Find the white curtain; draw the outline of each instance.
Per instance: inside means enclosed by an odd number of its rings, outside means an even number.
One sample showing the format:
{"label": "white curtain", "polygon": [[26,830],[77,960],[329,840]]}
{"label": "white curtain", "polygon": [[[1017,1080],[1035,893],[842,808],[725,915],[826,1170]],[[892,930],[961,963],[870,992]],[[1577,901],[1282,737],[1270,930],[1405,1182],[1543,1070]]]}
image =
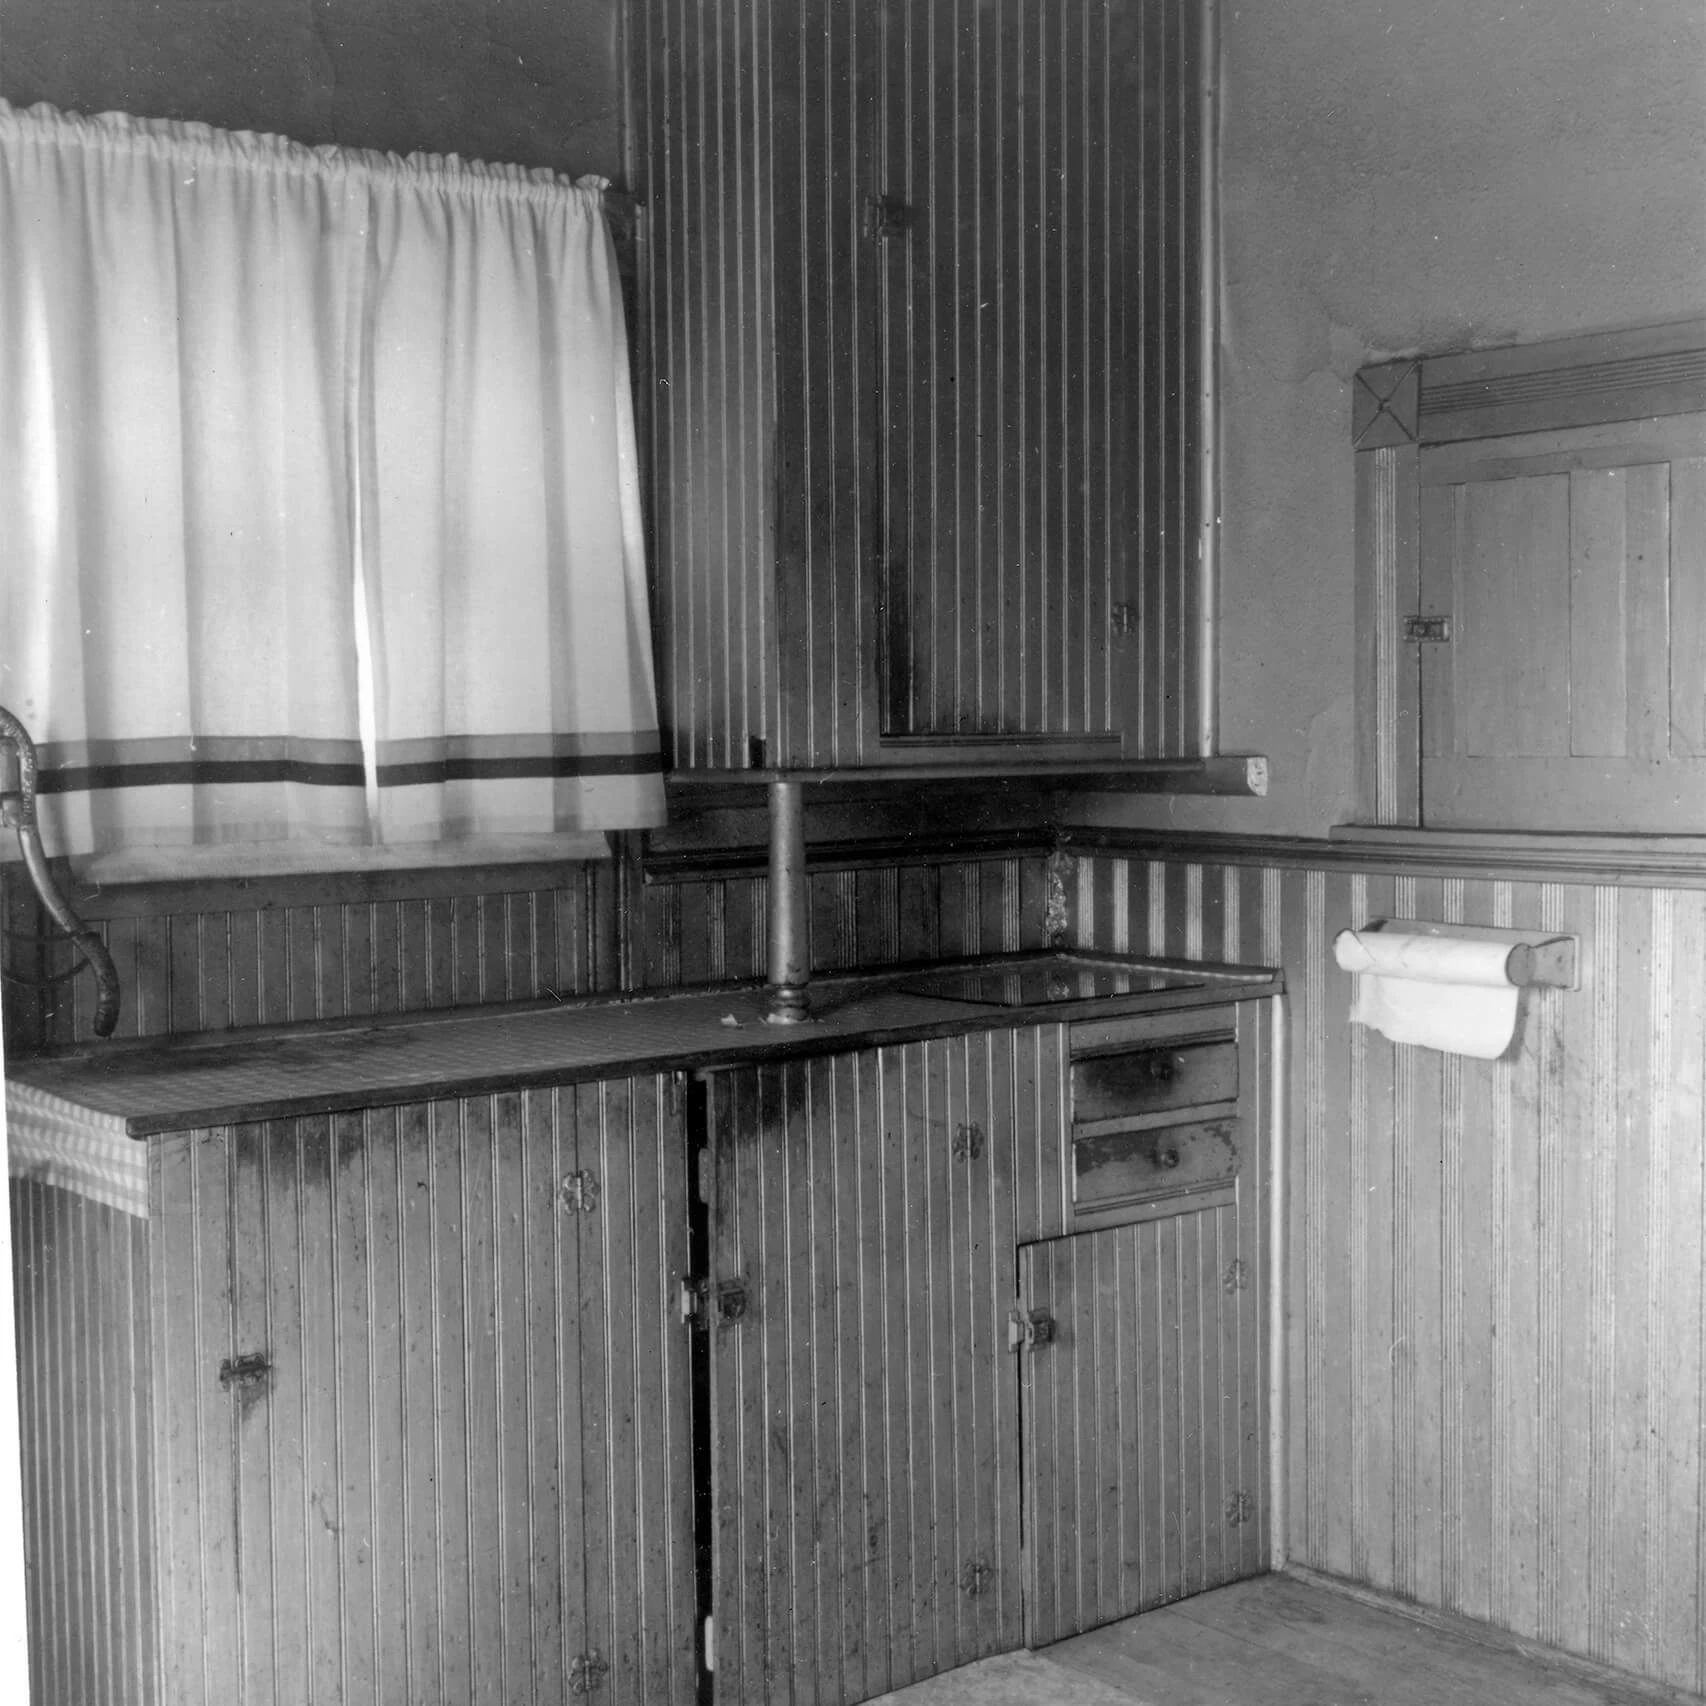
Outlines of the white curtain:
{"label": "white curtain", "polygon": [[0,106],[0,694],[43,745],[43,829],[54,852],[213,841],[400,841],[633,826],[661,819],[661,790],[624,340],[612,256],[596,190],[520,169],[322,149],[198,126]]}

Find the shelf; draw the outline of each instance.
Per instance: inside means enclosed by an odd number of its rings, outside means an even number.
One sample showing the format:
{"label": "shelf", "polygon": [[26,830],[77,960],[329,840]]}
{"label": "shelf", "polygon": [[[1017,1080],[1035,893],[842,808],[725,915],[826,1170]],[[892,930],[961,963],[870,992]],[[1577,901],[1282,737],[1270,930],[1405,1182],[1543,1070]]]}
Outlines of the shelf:
{"label": "shelf", "polygon": [[887,763],[852,767],[758,768],[739,770],[677,770],[665,776],[669,797],[761,787],[785,780],[848,798],[871,792],[893,793],[897,785],[963,784],[970,788],[1010,787],[1036,784],[1133,793],[1250,796],[1265,796],[1268,784],[1267,759],[1260,755],[1234,754],[1209,757],[1139,760],[1014,758],[1000,763],[986,757]]}

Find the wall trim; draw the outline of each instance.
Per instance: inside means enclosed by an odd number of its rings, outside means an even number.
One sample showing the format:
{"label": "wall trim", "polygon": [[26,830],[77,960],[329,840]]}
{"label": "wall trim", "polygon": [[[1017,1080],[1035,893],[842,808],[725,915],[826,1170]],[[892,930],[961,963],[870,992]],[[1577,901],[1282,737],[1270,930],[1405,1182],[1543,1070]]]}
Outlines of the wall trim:
{"label": "wall trim", "polygon": [[1485,832],[1432,832],[1409,828],[1339,826],[1327,838],[1110,828],[1063,827],[1058,844],[1072,855],[1315,869],[1339,869],[1418,876],[1443,876],[1673,888],[1706,888],[1706,837],[1556,835]]}

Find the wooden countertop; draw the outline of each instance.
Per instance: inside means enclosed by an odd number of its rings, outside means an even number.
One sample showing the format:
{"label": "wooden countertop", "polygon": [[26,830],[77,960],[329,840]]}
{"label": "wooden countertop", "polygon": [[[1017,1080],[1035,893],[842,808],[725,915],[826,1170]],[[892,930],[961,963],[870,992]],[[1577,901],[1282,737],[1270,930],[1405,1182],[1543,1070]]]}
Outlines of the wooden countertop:
{"label": "wooden countertop", "polygon": [[765,1023],[763,986],[734,985],[647,997],[595,998],[91,1046],[14,1063],[11,1078],[81,1107],[124,1120],[133,1138],[186,1129],[668,1070],[716,1070],[767,1058],[786,1058],[1029,1024],[1224,1002],[1276,993],[1281,980],[1275,971],[1110,955],[1041,953],[822,979],[811,985],[813,1022],[789,1027]]}

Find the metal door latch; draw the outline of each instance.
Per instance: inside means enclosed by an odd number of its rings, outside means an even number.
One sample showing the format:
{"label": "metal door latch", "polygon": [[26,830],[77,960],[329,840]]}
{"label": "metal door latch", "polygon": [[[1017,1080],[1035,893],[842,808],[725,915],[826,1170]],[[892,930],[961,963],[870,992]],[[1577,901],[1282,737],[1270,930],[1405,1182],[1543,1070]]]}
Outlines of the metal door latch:
{"label": "metal door latch", "polygon": [[1430,616],[1412,615],[1404,618],[1402,636],[1405,643],[1448,643],[1451,639],[1451,622],[1449,616]]}
{"label": "metal door latch", "polygon": [[1033,1348],[1053,1342],[1056,1336],[1056,1323],[1051,1313],[1045,1309],[1028,1310],[1016,1307],[1010,1312],[1008,1327],[1008,1349],[1016,1353],[1028,1347]]}
{"label": "metal door latch", "polygon": [[960,1587],[965,1594],[975,1597],[984,1593],[988,1588],[995,1574],[993,1566],[981,1560],[972,1560],[966,1564],[960,1575]]}
{"label": "metal door latch", "polygon": [[596,1649],[574,1657],[570,1662],[569,1673],[570,1694],[576,1696],[586,1696],[599,1686],[609,1673],[610,1667]]}
{"label": "metal door latch", "polygon": [[977,1160],[983,1151],[984,1133],[977,1123],[963,1123],[955,1127],[952,1143],[952,1154],[956,1159]]}
{"label": "metal door latch", "polygon": [[597,1174],[590,1170],[567,1173],[560,1182],[559,1193],[560,1206],[564,1212],[592,1213],[597,1209],[600,1193]]}

